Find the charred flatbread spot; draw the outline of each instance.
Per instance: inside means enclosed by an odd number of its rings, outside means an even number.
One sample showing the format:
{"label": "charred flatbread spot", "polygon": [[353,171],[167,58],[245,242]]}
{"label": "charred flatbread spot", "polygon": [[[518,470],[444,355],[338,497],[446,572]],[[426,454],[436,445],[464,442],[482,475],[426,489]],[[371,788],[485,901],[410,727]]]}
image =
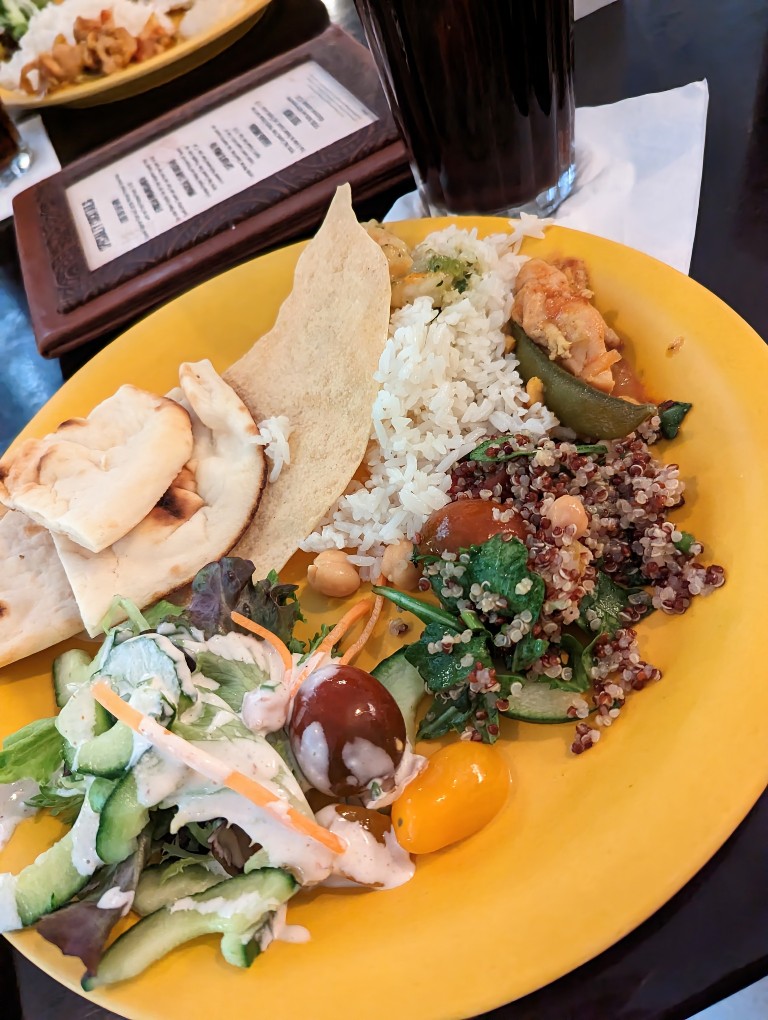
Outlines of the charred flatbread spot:
{"label": "charred flatbread spot", "polygon": [[57,430],[60,430],[78,426],[82,426],[86,424],[88,420],[81,418],[73,418],[60,423]]}
{"label": "charred flatbread spot", "polygon": [[159,527],[174,529],[188,521],[204,504],[204,500],[195,492],[172,485],[158,502],[151,512],[150,516]]}
{"label": "charred flatbread spot", "polygon": [[158,502],[155,509],[161,513],[180,521],[184,515],[184,508],[177,489],[170,487],[164,494]]}
{"label": "charred flatbread spot", "polygon": [[0,601],[0,618],[7,614],[9,608],[6,603]]}
{"label": "charred flatbread spot", "polygon": [[7,477],[9,473],[9,469],[1,464],[0,465],[0,482],[4,481]]}

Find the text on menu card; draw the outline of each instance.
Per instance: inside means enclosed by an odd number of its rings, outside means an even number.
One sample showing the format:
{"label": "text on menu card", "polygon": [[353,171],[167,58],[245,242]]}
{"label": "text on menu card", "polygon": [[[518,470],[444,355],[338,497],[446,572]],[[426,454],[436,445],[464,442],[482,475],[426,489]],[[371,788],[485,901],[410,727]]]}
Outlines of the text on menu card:
{"label": "text on menu card", "polygon": [[66,194],[89,270],[96,270],[159,235],[365,127],[377,119],[371,111],[317,63],[308,61],[136,150],[68,187]]}

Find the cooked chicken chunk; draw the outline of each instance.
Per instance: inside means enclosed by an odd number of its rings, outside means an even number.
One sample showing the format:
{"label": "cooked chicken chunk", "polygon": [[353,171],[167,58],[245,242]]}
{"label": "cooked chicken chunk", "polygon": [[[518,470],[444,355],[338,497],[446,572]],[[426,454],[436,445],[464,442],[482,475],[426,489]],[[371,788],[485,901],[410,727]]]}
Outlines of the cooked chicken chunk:
{"label": "cooked chicken chunk", "polygon": [[515,286],[516,294],[511,316],[532,339],[547,349],[551,359],[556,359],[570,372],[596,388],[608,393],[613,390],[614,380],[611,368],[621,357],[614,348],[619,345],[619,340],[587,297],[591,295],[584,265],[580,260],[572,259],[560,264],[562,269],[541,259],[530,259],[519,272]]}

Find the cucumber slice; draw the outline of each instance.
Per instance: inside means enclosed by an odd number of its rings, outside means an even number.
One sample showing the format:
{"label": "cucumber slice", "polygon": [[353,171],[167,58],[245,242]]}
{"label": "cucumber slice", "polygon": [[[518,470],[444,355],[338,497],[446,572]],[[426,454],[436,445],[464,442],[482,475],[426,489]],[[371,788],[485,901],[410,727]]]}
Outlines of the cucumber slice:
{"label": "cucumber slice", "polygon": [[[226,879],[207,890],[186,899],[187,909],[163,908],[144,918],[118,938],[109,948],[103,957],[96,973],[85,977],[81,985],[87,991],[133,977],[178,946],[201,935],[218,932],[224,935],[244,936],[262,920],[265,915],[287,900],[297,888],[297,883],[288,873],[275,869],[262,870]],[[228,939],[228,952],[234,948]]]}
{"label": "cucumber slice", "polygon": [[59,908],[69,901],[89,880],[89,876],[79,874],[72,863],[73,843],[73,832],[69,832],[50,848],[41,854],[17,876],[15,892],[17,911],[24,927],[31,925],[41,917]]}
{"label": "cucumber slice", "polygon": [[261,947],[257,938],[261,925],[252,931],[243,935],[231,934],[222,935],[220,946],[222,955],[229,964],[242,968],[248,968],[261,953]]}
{"label": "cucumber slice", "polygon": [[65,706],[75,692],[85,685],[90,680],[92,659],[90,655],[82,649],[71,649],[58,656],[53,662],[52,669],[54,692],[57,706],[61,709]]}
{"label": "cucumber slice", "polygon": [[83,744],[72,757],[72,763],[66,761],[71,769],[76,763],[76,770],[80,773],[109,778],[117,778],[128,768],[133,754],[134,743],[132,729],[123,723],[117,721],[111,728]]}
{"label": "cucumber slice", "polygon": [[139,803],[136,779],[133,772],[129,772],[119,781],[102,808],[96,839],[96,849],[99,856],[105,864],[117,864],[129,857],[136,849],[138,836],[147,824],[149,817],[149,809]]}
{"label": "cucumber slice", "polygon": [[407,735],[411,743],[415,743],[417,709],[425,694],[425,687],[423,679],[417,669],[405,659],[406,648],[404,646],[378,664],[372,671],[372,675],[387,689],[397,703],[405,720]]}
{"label": "cucumber slice", "polygon": [[502,713],[508,718],[536,723],[554,724],[578,721],[566,712],[581,695],[552,688],[544,681],[540,682],[530,682],[524,685],[522,691],[509,697],[509,708]]}
{"label": "cucumber slice", "polygon": [[92,782],[88,791],[88,803],[95,812],[100,813],[104,805],[114,789],[116,783],[106,778],[95,778]]}
{"label": "cucumber slice", "polygon": [[222,875],[213,871],[201,864],[190,865],[177,874],[166,877],[171,864],[163,864],[148,868],[142,874],[137,887],[132,909],[142,916],[147,916],[183,897],[195,895],[221,882]]}
{"label": "cucumber slice", "polygon": [[[86,685],[75,691],[61,710],[56,720],[56,727],[72,750],[76,750],[88,741],[109,729],[113,721],[112,717],[94,698],[90,690],[90,686]],[[69,761],[66,763],[72,767]]]}
{"label": "cucumber slice", "polygon": [[180,691],[180,685],[174,660],[162,650],[154,639],[146,636],[137,636],[114,646],[104,659],[99,674],[122,682],[133,688],[152,679],[160,680],[161,692],[174,705],[178,703]]}

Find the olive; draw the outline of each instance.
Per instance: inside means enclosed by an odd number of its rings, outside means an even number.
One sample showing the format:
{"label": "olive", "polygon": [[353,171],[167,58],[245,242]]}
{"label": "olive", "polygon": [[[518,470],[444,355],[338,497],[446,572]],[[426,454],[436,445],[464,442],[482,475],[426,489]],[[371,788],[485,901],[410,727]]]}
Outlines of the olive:
{"label": "olive", "polygon": [[391,818],[378,811],[367,809],[359,806],[337,803],[332,806],[336,814],[348,821],[358,824],[361,828],[370,833],[378,843],[385,845],[385,836],[392,828]]}
{"label": "olive", "polygon": [[[421,530],[418,546],[419,553],[439,555],[443,552],[458,552],[459,549],[482,543],[499,533],[511,534],[523,540],[526,533],[524,521],[517,512],[492,500],[474,499],[462,499],[451,503],[432,513]],[[499,513],[509,516],[508,520],[497,520]]]}
{"label": "olive", "polygon": [[300,687],[294,700],[288,731],[292,749],[300,767],[309,782],[321,792],[338,797],[360,795],[375,780],[385,789],[392,789],[395,773],[405,750],[406,732],[404,719],[392,695],[370,674],[355,666],[331,664],[313,672]]}

